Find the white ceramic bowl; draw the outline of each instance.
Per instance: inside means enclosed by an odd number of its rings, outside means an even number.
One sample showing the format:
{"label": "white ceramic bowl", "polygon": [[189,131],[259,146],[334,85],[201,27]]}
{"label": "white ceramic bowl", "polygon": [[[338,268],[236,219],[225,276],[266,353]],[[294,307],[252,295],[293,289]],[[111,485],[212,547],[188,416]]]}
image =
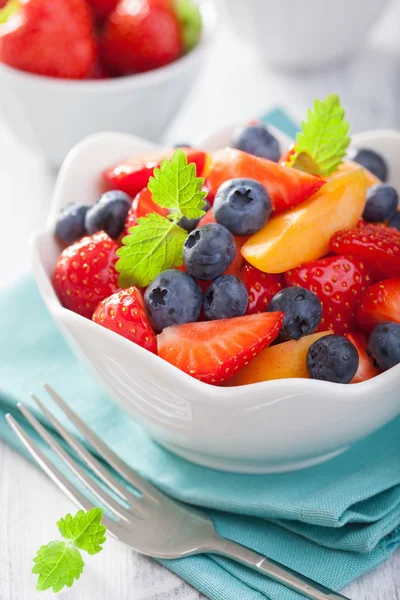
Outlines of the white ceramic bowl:
{"label": "white ceramic bowl", "polygon": [[[400,365],[369,381],[354,385],[344,385],[304,379],[287,379],[229,388],[217,387],[197,381],[163,360],[120,336],[62,307],[53,290],[50,277],[60,250],[52,233],[54,218],[60,208],[77,197],[91,204],[98,198],[99,173],[102,169],[130,155],[148,151],[150,143],[123,134],[99,134],[80,143],[69,155],[60,172],[46,229],[33,238],[33,268],[39,288],[50,312],[77,356],[98,379],[113,399],[161,444],[180,456],[211,468],[251,473],[281,472],[314,465],[336,455],[385,424],[400,412]],[[400,134],[392,131],[377,131],[354,137],[354,145],[378,150],[388,159],[393,177],[392,182],[400,191]],[[228,127],[203,141],[199,146],[212,150],[230,143],[233,127]],[[283,146],[289,141],[285,136],[279,135]]]}
{"label": "white ceramic bowl", "polygon": [[390,0],[317,0],[303,0],[299,2],[291,0],[226,0],[226,8],[230,16],[238,35],[255,48],[263,59],[280,67],[294,69],[300,68],[307,69],[322,66],[326,67],[327,62],[348,58],[362,46],[365,37]]}
{"label": "white ceramic bowl", "polygon": [[0,63],[0,107],[5,121],[20,141],[43,156],[53,166],[59,167],[70,149],[83,138],[100,131],[119,131],[131,133],[153,141],[158,141],[182,105],[199,73],[215,36],[216,12],[212,0],[201,0],[200,4],[204,25],[203,35],[199,44],[188,54],[167,66],[138,75],[104,80],[76,81],[44,77],[22,72]]}

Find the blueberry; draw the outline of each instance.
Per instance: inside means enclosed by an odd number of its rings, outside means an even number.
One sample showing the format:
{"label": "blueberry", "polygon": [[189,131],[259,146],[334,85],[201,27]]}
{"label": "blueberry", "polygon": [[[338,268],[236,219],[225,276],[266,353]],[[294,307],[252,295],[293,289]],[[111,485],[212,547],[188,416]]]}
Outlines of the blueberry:
{"label": "blueberry", "polygon": [[367,194],[367,199],[362,218],[369,222],[383,222],[392,217],[396,211],[398,204],[399,197],[397,191],[391,186],[387,184],[378,184],[369,188]]}
{"label": "blueberry", "polygon": [[189,144],[185,143],[178,143],[173,145],[174,148],[191,148],[193,147]]}
{"label": "blueberry", "polygon": [[159,274],[147,288],[144,295],[144,299],[146,310],[152,325],[156,331],[161,331],[168,326],[196,321],[199,317],[202,306],[203,296],[201,289],[194,279],[188,274],[178,270],[170,269]]}
{"label": "blueberry", "polygon": [[389,221],[388,225],[391,227],[395,228],[400,231],[400,212],[396,212]]}
{"label": "blueberry", "polygon": [[85,235],[86,231],[85,226],[85,217],[89,207],[85,205],[72,204],[62,209],[57,218],[55,229],[55,234],[58,239],[63,242],[70,243],[76,241]]}
{"label": "blueberry", "polygon": [[370,335],[368,346],[368,351],[384,371],[400,363],[400,324],[393,322],[382,322],[375,326]]}
{"label": "blueberry", "polygon": [[131,198],[124,192],[118,190],[114,190],[105,193],[101,196],[94,206],[89,209],[86,215],[85,222],[86,231],[91,235],[99,231],[103,230],[113,239],[117,239],[124,229],[125,221],[131,205]]}
{"label": "blueberry", "polygon": [[369,149],[354,149],[349,152],[349,158],[354,161],[361,165],[367,169],[372,173],[378,177],[382,182],[386,182],[388,178],[388,166],[386,162],[382,156],[374,151]]}
{"label": "blueberry", "polygon": [[[189,219],[186,217],[182,217],[178,223],[178,225],[184,229],[189,232],[193,231],[197,226],[202,217],[195,219]],[[201,209],[207,212],[210,210],[211,206],[209,202],[205,199],[205,206]]]}
{"label": "blueberry", "polygon": [[258,181],[251,179],[246,179],[236,178],[227,181],[220,186],[215,198],[213,208],[215,218],[217,222],[224,226],[235,235],[248,236],[258,231],[267,223],[272,211],[272,205],[268,194],[265,188]]}
{"label": "blueberry", "polygon": [[281,153],[279,144],[277,140],[264,125],[259,124],[257,125],[251,125],[238,129],[235,133],[232,144],[233,148],[235,148],[253,155],[267,159],[275,162],[279,161]]}
{"label": "blueberry", "polygon": [[267,308],[267,312],[281,311],[285,313],[281,330],[277,341],[298,340],[303,336],[313,333],[319,325],[322,315],[322,308],[320,300],[314,293],[299,286],[293,286],[285,288],[277,293],[272,299]]}
{"label": "blueberry", "polygon": [[321,338],[314,342],[310,347],[307,354],[307,370],[310,378],[338,383],[350,383],[357,371],[359,364],[359,355],[355,346],[343,336],[331,334]]}
{"label": "blueberry", "polygon": [[203,304],[205,316],[209,320],[214,320],[238,317],[244,315],[246,311],[248,302],[248,293],[246,288],[242,281],[236,277],[231,275],[224,275],[219,277],[209,286],[204,295],[204,300]]}
{"label": "blueberry", "polygon": [[213,280],[222,274],[232,262],[236,253],[236,244],[233,236],[226,228],[219,224],[210,223],[202,226],[196,229],[189,234],[185,242],[183,250],[183,259],[188,273],[197,279],[204,280]]}

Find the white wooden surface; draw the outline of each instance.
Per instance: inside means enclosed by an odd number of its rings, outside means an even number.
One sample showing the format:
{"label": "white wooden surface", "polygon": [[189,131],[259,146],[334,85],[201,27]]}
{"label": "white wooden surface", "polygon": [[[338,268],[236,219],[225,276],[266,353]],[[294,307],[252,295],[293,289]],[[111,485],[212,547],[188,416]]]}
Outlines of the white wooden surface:
{"label": "white wooden surface", "polygon": [[[400,20],[400,0],[396,2],[372,36],[368,45],[350,64],[340,65],[323,72],[308,74],[284,74],[270,71],[255,60],[252,53],[227,31],[222,32],[212,60],[178,120],[172,126],[168,137],[177,142],[189,142],[197,135],[227,121],[254,116],[277,104],[284,104],[297,116],[302,116],[315,97],[322,97],[332,91],[338,92],[347,108],[353,131],[379,127],[400,127],[400,40],[397,33]],[[57,535],[55,524],[58,518],[74,508],[45,476],[0,441],[0,600],[31,600],[50,598],[52,593],[35,593],[35,578],[30,572],[36,549]],[[0,233],[0,287],[4,286],[28,269],[29,259],[28,234],[42,223],[47,211],[55,174],[48,171],[40,159],[20,147],[0,121],[0,200],[1,204]],[[80,582],[73,588],[58,595],[63,600],[199,600],[202,596],[153,561],[138,556],[129,549],[110,539],[99,556],[88,558],[85,572]],[[386,564],[352,584],[345,592],[354,600],[400,600],[400,551]]]}

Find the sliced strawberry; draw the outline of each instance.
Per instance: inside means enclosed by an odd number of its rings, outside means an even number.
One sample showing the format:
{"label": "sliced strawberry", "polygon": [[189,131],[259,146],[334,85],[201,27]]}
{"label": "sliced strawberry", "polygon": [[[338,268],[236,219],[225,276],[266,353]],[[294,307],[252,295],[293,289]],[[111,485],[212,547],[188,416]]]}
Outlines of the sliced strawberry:
{"label": "sliced strawberry", "polygon": [[279,163],[282,166],[288,166],[288,163],[295,151],[295,145],[294,142],[280,158]]}
{"label": "sliced strawberry", "polygon": [[156,354],[157,348],[156,338],[148,319],[145,310],[142,297],[139,290],[135,287],[130,288],[117,292],[99,303],[93,315],[92,320],[102,326],[124,337],[150,351]]}
{"label": "sliced strawberry", "polygon": [[211,223],[216,223],[215,217],[213,211],[212,207],[211,209],[207,211],[205,215],[202,217],[197,226],[198,227]]}
{"label": "sliced strawberry", "polygon": [[[147,186],[150,176],[152,176],[155,167],[159,167],[162,159],[171,159],[176,149],[170,150],[162,150],[131,158],[108,169],[103,172],[103,179],[107,189],[116,189],[124,191],[133,197],[140,192],[143,188]],[[183,148],[187,156],[189,162],[195,163],[197,175],[202,176],[209,160],[208,155],[203,151],[187,148]]]}
{"label": "sliced strawberry", "polygon": [[359,383],[370,379],[381,373],[381,371],[375,363],[374,359],[367,353],[368,341],[364,333],[356,331],[356,332],[345,333],[344,335],[357,349],[359,356],[359,367],[353,379],[350,383]]}
{"label": "sliced strawberry", "polygon": [[338,254],[357,256],[365,261],[375,279],[383,279],[391,277],[400,277],[400,231],[382,224],[373,224],[360,221],[355,228],[337,233],[331,238],[330,249]]}
{"label": "sliced strawberry", "polygon": [[285,275],[285,279],[288,286],[298,285],[311,291],[317,295],[322,305],[322,318],[317,331],[333,330],[337,335],[355,329],[355,312],[359,301],[363,293],[371,282],[369,274],[363,261],[357,258],[341,256],[332,257],[310,262],[289,271]]}
{"label": "sliced strawberry", "polygon": [[320,189],[324,183],[322,179],[298,170],[282,166],[274,162],[234,149],[227,148],[216,153],[214,157],[207,183],[210,187],[212,194],[216,194],[221,184],[230,179],[239,177],[255,179],[265,187],[270,197],[275,212],[280,213],[289,209],[304,201]]}
{"label": "sliced strawberry", "polygon": [[373,329],[375,325],[381,322],[392,321],[400,323],[400,278],[393,278],[379,282],[372,286],[365,292],[361,298],[356,315],[356,320],[358,327],[364,331],[369,332]]}
{"label": "sliced strawberry", "polygon": [[246,264],[241,271],[240,277],[248,290],[249,298],[248,306],[246,314],[255,314],[265,312],[268,305],[274,296],[285,286],[285,282],[283,274],[268,274],[261,271],[249,264]]}
{"label": "sliced strawberry", "polygon": [[92,318],[93,313],[99,302],[117,291],[118,287],[118,274],[115,269],[115,265],[118,259],[116,252],[118,245],[102,231],[92,236],[88,236],[69,246],[62,252],[57,261],[53,274],[53,282],[54,288],[63,306],[87,318]]}
{"label": "sliced strawberry", "polygon": [[137,224],[137,219],[145,216],[150,213],[157,213],[163,216],[168,216],[168,209],[161,207],[154,202],[153,202],[151,193],[146,186],[135,197],[126,219],[125,226],[124,235],[129,235],[129,229]]}
{"label": "sliced strawberry", "polygon": [[284,313],[278,312],[272,312],[215,321],[191,323],[168,327],[157,337],[159,356],[197,379],[210,384],[220,384],[232,377],[237,371],[247,365],[249,361],[270,344],[277,336],[281,327]]}

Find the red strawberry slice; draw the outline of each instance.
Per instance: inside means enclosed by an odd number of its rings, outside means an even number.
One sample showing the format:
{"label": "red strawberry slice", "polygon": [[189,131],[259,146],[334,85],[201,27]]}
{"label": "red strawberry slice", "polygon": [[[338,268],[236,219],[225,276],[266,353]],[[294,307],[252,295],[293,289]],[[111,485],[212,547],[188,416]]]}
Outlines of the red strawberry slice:
{"label": "red strawberry slice", "polygon": [[278,312],[272,312],[215,321],[191,323],[167,327],[157,338],[159,356],[199,380],[211,384],[220,384],[232,377],[237,371],[247,365],[249,361],[270,344],[277,336],[281,327],[284,313]]}
{"label": "red strawberry slice", "polygon": [[372,274],[375,279],[383,279],[391,277],[400,277],[400,231],[382,224],[372,224],[360,221],[355,228],[337,233],[332,238],[330,244],[331,250],[338,254],[357,256],[365,261],[369,267]]}
{"label": "red strawberry slice", "polygon": [[251,265],[247,264],[242,269],[240,277],[248,290],[249,296],[248,308],[245,314],[255,314],[265,312],[268,305],[274,296],[285,286],[285,282],[283,274],[268,274],[261,271]]}
{"label": "red strawberry slice", "polygon": [[355,326],[355,312],[359,301],[363,293],[370,283],[370,277],[363,261],[354,257],[335,256],[310,262],[289,271],[285,275],[287,286],[299,285],[315,293],[322,303],[322,318],[317,331],[333,330],[337,334],[353,330]]}
{"label": "red strawberry slice", "polygon": [[[152,176],[155,167],[159,167],[162,159],[171,159],[176,149],[172,150],[162,150],[131,158],[108,169],[103,172],[103,179],[107,189],[116,189],[124,191],[133,197],[140,192],[143,188],[147,186],[150,176]],[[196,167],[197,176],[202,176],[208,162],[208,155],[203,151],[187,148],[183,148],[187,156],[189,162],[195,163]]]}
{"label": "red strawberry slice", "polygon": [[9,3],[0,16],[0,61],[16,69],[44,76],[73,79],[83,79],[93,71],[97,52],[91,12],[85,0],[26,0],[19,2]]}
{"label": "red strawberry slice", "polygon": [[375,325],[381,322],[392,321],[400,323],[400,278],[392,278],[377,283],[369,288],[362,296],[359,305],[356,315],[356,320],[358,327],[364,331],[369,332],[373,329]]}
{"label": "red strawberry slice", "polygon": [[91,236],[85,237],[65,249],[58,258],[52,277],[54,288],[63,306],[87,318],[92,318],[93,313],[99,302],[118,290],[118,274],[115,269],[115,265],[118,259],[116,252],[118,245],[102,231]]}
{"label": "red strawberry slice", "polygon": [[288,149],[287,151],[283,153],[281,157],[280,156],[279,164],[283,166],[288,166],[288,163],[295,151],[295,144],[292,144]]}
{"label": "red strawberry slice", "polygon": [[270,197],[275,213],[279,213],[287,210],[302,202],[318,191],[325,182],[320,178],[295,169],[289,168],[268,160],[235,149],[227,148],[216,153],[214,157],[207,183],[210,187],[211,193],[215,195],[222,183],[233,178],[248,178],[255,179],[265,187]]}
{"label": "red strawberry slice", "polygon": [[99,303],[93,315],[92,320],[102,326],[124,337],[150,351],[156,354],[157,348],[156,338],[148,319],[145,310],[142,297],[139,291],[135,286],[130,288],[117,292]]}
{"label": "red strawberry slice", "polygon": [[381,371],[378,366],[376,366],[374,359],[367,353],[368,341],[364,333],[356,331],[356,332],[345,333],[344,335],[357,349],[359,356],[359,367],[354,377],[350,383],[359,383],[370,379],[381,373]]}
{"label": "red strawberry slice", "polygon": [[145,216],[150,213],[157,213],[163,216],[168,216],[168,209],[158,206],[152,199],[152,194],[146,186],[137,194],[128,213],[125,223],[125,229],[124,234],[129,235],[129,229],[137,224],[137,219]]}

